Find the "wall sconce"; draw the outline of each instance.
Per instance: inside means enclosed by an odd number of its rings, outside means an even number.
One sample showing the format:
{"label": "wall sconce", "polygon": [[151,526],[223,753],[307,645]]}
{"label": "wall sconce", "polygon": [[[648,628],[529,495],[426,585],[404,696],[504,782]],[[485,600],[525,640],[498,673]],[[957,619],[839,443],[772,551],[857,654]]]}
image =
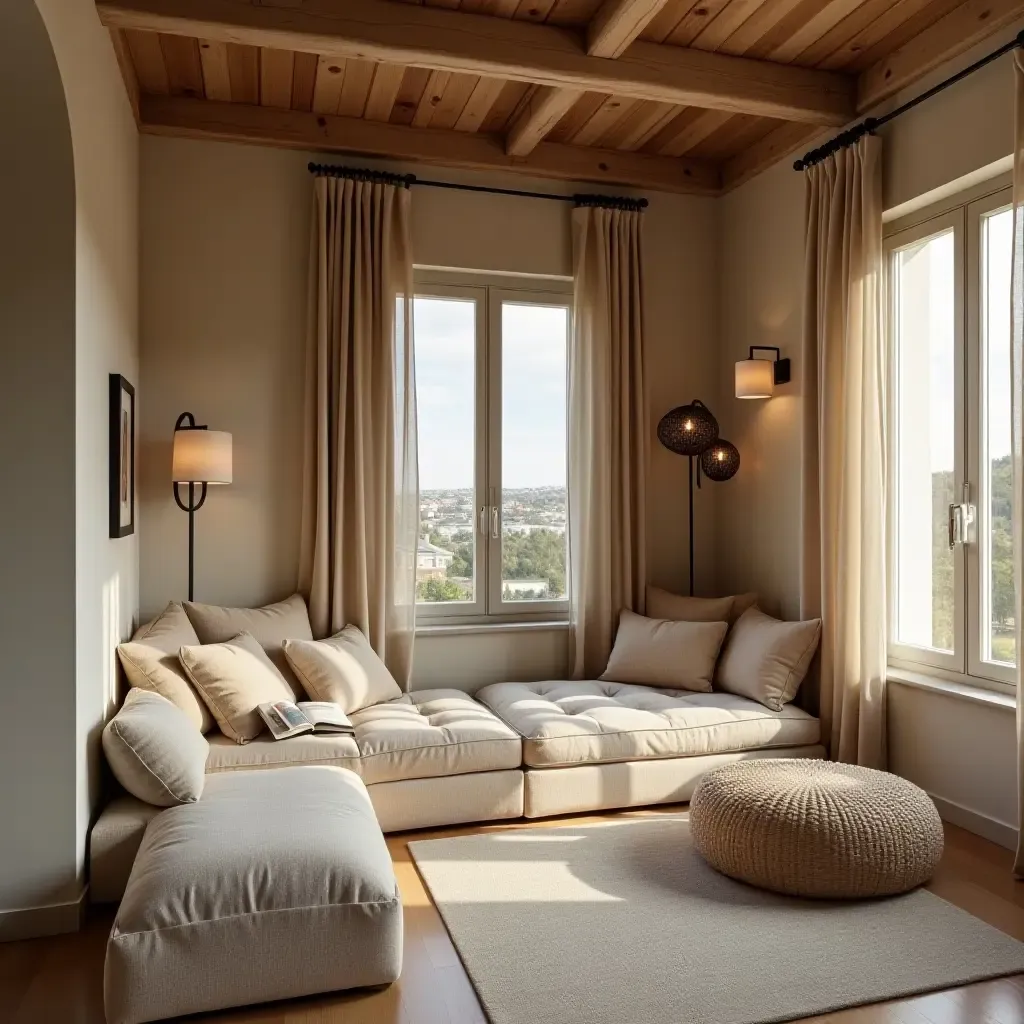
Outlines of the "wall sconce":
{"label": "wall sconce", "polygon": [[[775,346],[750,346],[748,359],[735,363],[735,393],[737,398],[748,399],[759,399],[772,397],[775,385],[789,383],[791,379],[791,362],[789,358],[780,358],[780,349]],[[774,360],[755,358],[754,351],[766,351],[774,353]]]}
{"label": "wall sconce", "polygon": [[[194,515],[205,502],[208,484],[230,484],[232,480],[232,437],[230,433],[210,430],[204,425],[197,425],[193,414],[186,412],[180,415],[175,423],[172,460],[172,479],[174,496],[178,507],[189,514],[188,571],[188,599],[193,601],[194,557]],[[188,500],[186,504],[178,493],[181,483],[188,483]],[[201,484],[197,500],[196,484]]]}

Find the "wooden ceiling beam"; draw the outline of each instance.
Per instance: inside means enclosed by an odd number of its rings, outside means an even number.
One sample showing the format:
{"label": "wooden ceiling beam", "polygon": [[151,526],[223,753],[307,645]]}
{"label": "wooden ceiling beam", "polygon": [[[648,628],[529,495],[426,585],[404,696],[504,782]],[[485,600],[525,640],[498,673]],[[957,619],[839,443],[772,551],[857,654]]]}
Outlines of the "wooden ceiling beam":
{"label": "wooden ceiling beam", "polygon": [[890,54],[862,72],[858,82],[857,110],[864,112],[896,94],[939,66],[957,57],[994,34],[1010,26],[1024,16],[1024,2],[1020,0],[967,0]]}
{"label": "wooden ceiling beam", "polygon": [[272,6],[251,0],[97,0],[98,15],[107,27],[139,30],[349,58],[358,58],[457,73],[469,73],[559,87],[827,125],[843,125],[853,113],[853,81],[841,74],[780,65],[771,62],[644,42],[633,43],[617,60],[589,56],[577,34],[557,27],[385,0],[281,0]]}
{"label": "wooden ceiling beam", "polygon": [[647,26],[666,4],[669,0],[604,0],[587,28],[587,52],[592,56],[611,58],[619,57],[641,34]]}
{"label": "wooden ceiling beam", "polygon": [[[587,52],[592,56],[607,58],[618,57],[636,39],[651,20],[666,4],[668,0],[605,0],[589,25],[587,36]],[[506,139],[506,150],[510,155],[525,156],[551,132],[561,119],[583,94],[582,90],[544,86],[537,90],[532,102],[525,106],[509,129]]]}
{"label": "wooden ceiling beam", "polygon": [[625,186],[668,192],[708,195],[718,194],[720,181],[718,166],[705,162],[542,142],[525,160],[507,156],[500,136],[451,130],[421,129],[346,117],[233,103],[214,102],[182,97],[143,95],[140,100],[140,130],[150,134],[252,143],[319,152],[327,151],[380,157],[411,162],[480,170],[517,172],[543,178],[592,183],[600,187]]}

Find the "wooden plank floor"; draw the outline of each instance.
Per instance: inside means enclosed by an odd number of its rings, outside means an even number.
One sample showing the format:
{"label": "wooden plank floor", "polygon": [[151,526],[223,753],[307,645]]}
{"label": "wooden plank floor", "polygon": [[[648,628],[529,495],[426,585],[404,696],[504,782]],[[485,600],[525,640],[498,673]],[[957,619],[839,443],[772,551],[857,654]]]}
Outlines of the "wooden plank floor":
{"label": "wooden plank floor", "polygon": [[[610,815],[399,834],[388,839],[405,905],[405,963],[401,981],[386,989],[316,998],[206,1015],[196,1021],[233,1024],[486,1024],[486,1018],[444,927],[416,871],[407,848],[409,840],[523,828],[539,828],[606,820]],[[94,913],[83,932],[73,935],[0,945],[0,1023],[15,1024],[103,1024],[102,983],[104,949],[113,914],[109,911]],[[1024,884],[1012,881],[1010,852],[953,826],[946,826],[946,855],[930,887],[933,892],[1024,941]],[[1023,975],[888,1003],[882,1003],[808,1019],[819,1024],[1024,1024],[1024,979]],[[679,812],[678,807],[630,813],[630,817]]]}

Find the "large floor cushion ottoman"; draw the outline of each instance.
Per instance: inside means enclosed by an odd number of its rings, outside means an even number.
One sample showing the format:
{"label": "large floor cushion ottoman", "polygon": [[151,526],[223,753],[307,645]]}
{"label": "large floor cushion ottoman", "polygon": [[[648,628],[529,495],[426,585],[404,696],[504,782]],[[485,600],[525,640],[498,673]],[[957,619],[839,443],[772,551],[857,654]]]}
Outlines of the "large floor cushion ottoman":
{"label": "large floor cushion ottoman", "polygon": [[737,763],[708,773],[699,783],[690,803],[690,827],[695,847],[714,868],[734,878],[767,889],[798,896],[835,899],[884,896],[904,892],[928,881],[937,866],[943,851],[943,826],[933,802],[923,790],[899,776],[862,767],[819,760],[780,759]]}
{"label": "large floor cushion ottoman", "polygon": [[399,977],[402,959],[402,910],[392,864],[364,785],[354,773],[338,767],[296,767],[270,771],[234,772],[209,776],[201,800],[165,810],[149,822],[107,945],[104,986],[107,1024],[128,1024],[349,988],[390,983]]}

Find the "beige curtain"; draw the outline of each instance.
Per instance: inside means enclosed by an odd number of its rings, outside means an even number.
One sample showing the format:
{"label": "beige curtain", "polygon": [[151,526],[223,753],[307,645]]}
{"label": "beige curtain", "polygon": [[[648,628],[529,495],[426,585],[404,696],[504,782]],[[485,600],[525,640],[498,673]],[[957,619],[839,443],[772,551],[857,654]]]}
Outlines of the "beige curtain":
{"label": "beige curtain", "polygon": [[316,178],[310,266],[305,405],[305,453],[299,587],[307,594],[314,636],[328,636],[351,622],[361,629],[399,682],[407,686],[411,670],[415,606],[415,558],[418,524],[416,424],[411,322],[412,264],[410,241],[410,196],[408,188],[381,180],[358,180],[322,176]]}
{"label": "beige curtain", "polygon": [[886,514],[886,365],[882,313],[882,238],[881,143],[870,135],[807,170],[805,289],[802,383],[804,388],[801,616],[822,618],[822,636],[818,661],[819,711],[831,758],[883,769],[886,761],[885,689],[887,606],[885,532]]}
{"label": "beige curtain", "polygon": [[573,333],[569,361],[569,525],[572,667],[574,678],[596,678],[606,667],[621,608],[643,611],[646,578],[645,483],[648,451],[642,332],[641,215],[638,211],[579,205],[573,213],[574,277]]}
{"label": "beige curtain", "polygon": [[1024,710],[1021,705],[1022,643],[1024,636],[1024,617],[1022,613],[1024,561],[1024,207],[1024,71],[1020,49],[1014,51],[1015,105],[1015,141],[1013,183],[1013,230],[1011,338],[1011,380],[1012,440],[1014,575],[1015,591],[1015,629],[1017,664],[1018,803],[1019,831],[1014,873],[1018,878],[1024,878]]}

